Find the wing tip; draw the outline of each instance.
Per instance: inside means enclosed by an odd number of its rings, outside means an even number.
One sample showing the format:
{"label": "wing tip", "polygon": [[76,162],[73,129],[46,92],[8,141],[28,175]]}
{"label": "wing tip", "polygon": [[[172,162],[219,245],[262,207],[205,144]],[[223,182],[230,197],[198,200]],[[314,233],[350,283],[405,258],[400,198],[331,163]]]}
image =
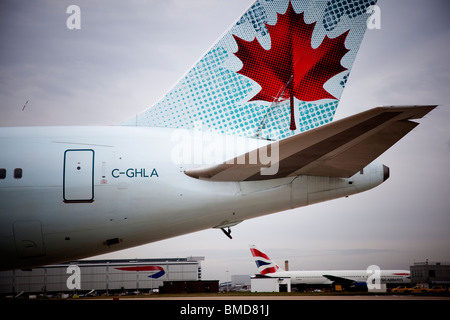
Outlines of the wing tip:
{"label": "wing tip", "polygon": [[418,119],[422,118],[434,109],[440,105],[434,104],[425,105],[403,105],[381,106],[371,109],[380,112],[399,112],[398,119],[396,116],[396,120],[403,120]]}

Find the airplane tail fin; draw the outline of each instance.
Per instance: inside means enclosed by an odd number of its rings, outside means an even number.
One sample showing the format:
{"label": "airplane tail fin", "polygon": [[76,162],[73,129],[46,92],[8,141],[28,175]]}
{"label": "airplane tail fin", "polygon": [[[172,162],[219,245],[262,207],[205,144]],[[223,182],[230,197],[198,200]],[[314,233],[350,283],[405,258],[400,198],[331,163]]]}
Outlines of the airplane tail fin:
{"label": "airplane tail fin", "polygon": [[262,275],[272,274],[283,270],[277,265],[277,264],[268,257],[268,255],[259,249],[254,245],[250,245],[250,250],[254,258],[256,264],[261,275]]}
{"label": "airplane tail fin", "polygon": [[159,102],[121,125],[151,126],[192,129],[201,124],[203,128],[221,133],[264,139],[277,140],[303,132],[330,122],[333,118],[353,63],[367,27],[367,22],[372,13],[371,8],[378,0],[257,0],[169,91]]}

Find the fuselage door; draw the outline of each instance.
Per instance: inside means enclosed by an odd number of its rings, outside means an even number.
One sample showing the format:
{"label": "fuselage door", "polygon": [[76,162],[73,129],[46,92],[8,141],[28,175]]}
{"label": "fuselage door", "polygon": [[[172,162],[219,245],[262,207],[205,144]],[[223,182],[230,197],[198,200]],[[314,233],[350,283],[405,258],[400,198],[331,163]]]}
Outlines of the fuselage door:
{"label": "fuselage door", "polygon": [[90,202],[94,201],[94,150],[88,149],[73,149],[71,150],[66,150],[64,154],[63,194],[64,202]]}

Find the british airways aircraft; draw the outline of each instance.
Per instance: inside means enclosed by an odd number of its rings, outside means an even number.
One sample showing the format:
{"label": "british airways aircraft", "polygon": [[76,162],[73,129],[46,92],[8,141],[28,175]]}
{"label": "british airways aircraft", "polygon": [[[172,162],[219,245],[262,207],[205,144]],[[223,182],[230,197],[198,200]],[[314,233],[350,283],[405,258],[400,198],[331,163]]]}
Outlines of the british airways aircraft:
{"label": "british airways aircraft", "polygon": [[389,167],[373,161],[418,124],[410,120],[421,118],[436,106],[402,106],[374,108],[338,121],[332,121],[376,1],[361,0],[349,6],[348,1],[290,0],[257,0],[154,106],[115,126],[92,127],[0,127],[0,270],[26,268],[90,257],[210,228],[222,229],[230,238],[230,228],[245,220],[358,193],[379,185],[389,177]]}
{"label": "british airways aircraft", "polygon": [[254,245],[250,245],[250,250],[258,268],[259,276],[264,277],[287,278],[291,278],[291,285],[298,286],[328,286],[334,284],[339,284],[349,288],[366,289],[369,281],[373,284],[410,284],[410,270],[380,270],[372,266],[365,270],[328,270],[306,271],[286,271],[280,268],[274,261],[270,259],[268,255]]}

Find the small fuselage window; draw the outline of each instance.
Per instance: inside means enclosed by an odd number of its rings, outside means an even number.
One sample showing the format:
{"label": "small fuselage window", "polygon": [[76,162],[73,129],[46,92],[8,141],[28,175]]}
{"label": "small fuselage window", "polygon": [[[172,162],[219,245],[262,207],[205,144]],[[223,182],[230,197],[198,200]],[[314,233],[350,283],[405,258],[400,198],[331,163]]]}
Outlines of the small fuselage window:
{"label": "small fuselage window", "polygon": [[14,178],[17,179],[21,179],[23,174],[23,172],[22,168],[18,168],[14,169]]}

